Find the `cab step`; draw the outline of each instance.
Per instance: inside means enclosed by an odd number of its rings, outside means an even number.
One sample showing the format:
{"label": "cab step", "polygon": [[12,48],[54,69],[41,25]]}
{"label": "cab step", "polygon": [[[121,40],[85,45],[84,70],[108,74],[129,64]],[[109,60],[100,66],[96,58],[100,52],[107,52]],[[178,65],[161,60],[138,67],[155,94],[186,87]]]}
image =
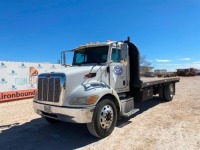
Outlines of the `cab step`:
{"label": "cab step", "polygon": [[124,117],[129,117],[139,111],[139,109],[133,109],[128,112],[121,115]]}
{"label": "cab step", "polygon": [[139,109],[135,109],[134,106],[134,98],[132,97],[129,98],[121,100],[121,105],[122,109],[121,112],[121,116],[128,117],[139,111]]}

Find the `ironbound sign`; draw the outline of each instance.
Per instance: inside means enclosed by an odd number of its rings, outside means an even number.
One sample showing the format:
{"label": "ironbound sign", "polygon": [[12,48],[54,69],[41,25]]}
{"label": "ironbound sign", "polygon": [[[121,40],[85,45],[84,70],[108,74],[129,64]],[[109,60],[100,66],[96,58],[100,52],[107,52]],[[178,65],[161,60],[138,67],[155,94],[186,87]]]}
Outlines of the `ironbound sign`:
{"label": "ironbound sign", "polygon": [[37,83],[37,78],[39,73],[51,72],[55,70],[56,69],[61,68],[63,67],[59,64],[43,63],[39,63],[19,62],[14,62],[0,61],[0,103],[2,102],[14,100],[34,97],[36,91]]}

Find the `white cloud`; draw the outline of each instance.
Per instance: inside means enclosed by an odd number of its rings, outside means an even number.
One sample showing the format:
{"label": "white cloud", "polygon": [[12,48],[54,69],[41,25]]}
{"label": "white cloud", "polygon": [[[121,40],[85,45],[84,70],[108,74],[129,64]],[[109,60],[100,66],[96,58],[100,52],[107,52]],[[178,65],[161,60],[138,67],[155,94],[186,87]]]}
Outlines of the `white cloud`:
{"label": "white cloud", "polygon": [[171,62],[171,60],[163,59],[156,59],[156,62],[161,62],[166,63],[167,62]]}
{"label": "white cloud", "polygon": [[194,64],[200,64],[200,61],[196,62],[191,62]]}
{"label": "white cloud", "polygon": [[190,58],[182,58],[179,60],[184,61],[188,61],[192,59]]}
{"label": "white cloud", "polygon": [[184,64],[178,64],[166,63],[162,64],[164,63],[160,64],[156,64],[158,65],[165,66],[182,66]]}

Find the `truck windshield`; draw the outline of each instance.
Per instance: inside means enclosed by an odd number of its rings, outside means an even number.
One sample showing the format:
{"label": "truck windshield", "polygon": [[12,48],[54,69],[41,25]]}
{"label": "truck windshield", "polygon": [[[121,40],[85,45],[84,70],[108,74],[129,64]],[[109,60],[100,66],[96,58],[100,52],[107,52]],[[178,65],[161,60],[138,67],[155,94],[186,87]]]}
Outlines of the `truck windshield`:
{"label": "truck windshield", "polygon": [[85,64],[94,63],[98,64],[107,62],[108,48],[108,46],[102,46],[100,47],[91,47],[78,50],[74,52],[73,64],[71,65],[80,65]]}

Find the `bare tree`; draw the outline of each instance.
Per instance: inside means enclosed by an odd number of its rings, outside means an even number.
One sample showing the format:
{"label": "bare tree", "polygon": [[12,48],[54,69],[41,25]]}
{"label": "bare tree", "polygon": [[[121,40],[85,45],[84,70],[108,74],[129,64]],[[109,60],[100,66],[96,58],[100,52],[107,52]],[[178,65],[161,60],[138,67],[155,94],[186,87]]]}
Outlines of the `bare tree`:
{"label": "bare tree", "polygon": [[140,56],[140,66],[149,67],[151,67],[152,63],[151,62],[147,60],[146,56]]}
{"label": "bare tree", "polygon": [[152,63],[149,61],[148,61],[146,56],[140,56],[140,74],[142,75],[146,72],[147,72],[151,71],[153,67],[152,68]]}

